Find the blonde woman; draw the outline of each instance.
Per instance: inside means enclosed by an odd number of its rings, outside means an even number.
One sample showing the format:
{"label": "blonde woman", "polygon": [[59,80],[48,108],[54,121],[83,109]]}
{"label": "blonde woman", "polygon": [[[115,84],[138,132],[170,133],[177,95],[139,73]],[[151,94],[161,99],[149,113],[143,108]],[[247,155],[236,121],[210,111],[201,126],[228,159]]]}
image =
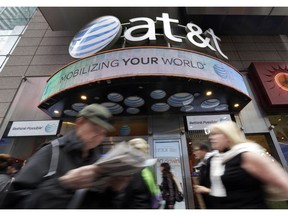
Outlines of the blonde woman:
{"label": "blonde woman", "polygon": [[[155,209],[160,208],[160,191],[156,183],[153,169],[149,167],[145,167],[139,172],[133,175],[133,178],[131,182],[125,190],[126,194],[123,199],[123,203],[122,208],[127,209]],[[149,145],[145,139],[141,138],[135,138],[128,141],[128,144],[136,149],[141,151],[149,156]]]}
{"label": "blonde woman", "polygon": [[210,208],[215,209],[263,209],[268,208],[265,199],[264,185],[267,184],[275,186],[281,190],[282,199],[288,199],[288,175],[278,162],[273,161],[265,154],[265,150],[259,145],[246,139],[235,122],[231,121],[223,121],[225,122],[216,123],[209,126],[209,139],[212,148],[219,151],[219,153],[210,158],[208,162],[206,179],[210,182],[210,187],[206,187],[195,184],[194,188],[196,193],[206,193],[210,195],[211,200],[211,204]]}

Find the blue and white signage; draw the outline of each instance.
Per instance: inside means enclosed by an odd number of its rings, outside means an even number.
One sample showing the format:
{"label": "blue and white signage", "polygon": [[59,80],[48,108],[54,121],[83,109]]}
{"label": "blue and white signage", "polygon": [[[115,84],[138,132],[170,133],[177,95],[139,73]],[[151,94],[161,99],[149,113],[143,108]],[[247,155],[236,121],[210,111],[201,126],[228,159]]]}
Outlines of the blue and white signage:
{"label": "blue and white signage", "polygon": [[[221,51],[219,43],[221,39],[215,35],[214,31],[209,28],[204,33],[200,27],[193,23],[189,23],[185,26],[179,25],[179,20],[170,18],[168,13],[162,13],[162,17],[156,17],[154,22],[152,18],[142,17],[134,18],[130,19],[128,24],[121,24],[117,17],[111,16],[104,16],[97,19],[88,24],[76,34],[70,44],[69,51],[70,55],[75,58],[81,58],[86,57],[111,46],[118,40],[122,33],[122,25],[125,26],[125,31],[121,37],[124,37],[126,42],[135,45],[140,45],[148,41],[156,41],[156,25],[159,26],[162,24],[163,34],[166,41],[173,44],[186,43],[193,48],[209,49],[215,52],[217,56],[227,59],[229,58]],[[182,36],[173,35],[172,30],[172,25],[177,25],[178,28],[184,28],[187,33],[185,37],[182,40]]]}
{"label": "blue and white signage", "polygon": [[113,79],[117,77],[144,76],[150,75],[165,76],[177,76],[195,79],[199,79],[218,83],[232,88],[248,96],[248,92],[242,76],[237,70],[225,63],[219,60],[192,51],[175,49],[173,48],[154,48],[146,47],[144,48],[138,48],[120,49],[91,56],[77,61],[64,67],[52,76],[48,81],[41,99],[41,103],[50,97],[61,92],[76,86],[85,85],[90,82],[94,82],[98,80],[104,80]]}
{"label": "blue and white signage", "polygon": [[204,130],[211,124],[217,123],[218,122],[230,120],[231,122],[231,118],[230,115],[222,114],[224,115],[215,115],[197,116],[188,116],[186,117],[187,125],[188,130]]}
{"label": "blue and white signage", "polygon": [[56,135],[58,131],[60,120],[46,120],[42,121],[14,121],[7,136],[10,137],[14,137],[33,136],[43,136]]}
{"label": "blue and white signage", "polygon": [[122,31],[122,27],[120,22],[117,17],[111,16],[104,16],[94,20],[85,26],[75,35],[70,44],[69,48],[69,52],[72,57],[77,58],[82,58],[93,54],[101,50],[109,45],[113,45],[113,42],[118,39]]}

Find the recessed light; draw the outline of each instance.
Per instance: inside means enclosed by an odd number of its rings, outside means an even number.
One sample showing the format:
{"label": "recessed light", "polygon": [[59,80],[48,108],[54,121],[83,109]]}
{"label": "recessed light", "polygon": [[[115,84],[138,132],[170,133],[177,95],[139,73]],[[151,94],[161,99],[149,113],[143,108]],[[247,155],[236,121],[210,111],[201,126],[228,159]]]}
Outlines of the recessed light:
{"label": "recessed light", "polygon": [[206,96],[211,96],[212,95],[212,91],[207,91],[206,94]]}
{"label": "recessed light", "polygon": [[237,107],[241,106],[237,103],[233,105],[235,106],[233,107]]}
{"label": "recessed light", "polygon": [[56,114],[57,114],[61,113],[57,110],[52,111]]}
{"label": "recessed light", "polygon": [[85,95],[81,95],[81,99],[83,100],[87,100],[87,96]]}

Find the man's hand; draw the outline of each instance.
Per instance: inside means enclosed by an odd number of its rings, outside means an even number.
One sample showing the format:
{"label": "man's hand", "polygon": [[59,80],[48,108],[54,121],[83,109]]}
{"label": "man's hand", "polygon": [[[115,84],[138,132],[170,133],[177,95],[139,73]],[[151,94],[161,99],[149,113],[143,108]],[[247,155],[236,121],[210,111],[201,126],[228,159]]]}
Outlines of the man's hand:
{"label": "man's hand", "polygon": [[74,169],[69,171],[63,176],[58,179],[61,185],[66,188],[75,189],[87,188],[93,186],[93,184],[99,175],[100,173],[100,168],[97,166],[93,164],[91,165],[89,165]]}

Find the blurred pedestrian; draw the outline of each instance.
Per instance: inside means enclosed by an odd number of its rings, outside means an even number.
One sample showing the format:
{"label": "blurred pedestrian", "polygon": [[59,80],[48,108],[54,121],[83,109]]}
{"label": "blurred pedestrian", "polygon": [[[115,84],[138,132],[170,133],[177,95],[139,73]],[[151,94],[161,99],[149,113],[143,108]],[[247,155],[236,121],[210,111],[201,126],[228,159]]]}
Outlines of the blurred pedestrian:
{"label": "blurred pedestrian", "polygon": [[[206,178],[207,166],[207,161],[212,155],[216,153],[215,151],[211,152],[208,144],[200,143],[202,144],[196,144],[193,148],[193,153],[195,156],[195,158],[198,162],[193,168],[196,175],[192,176],[193,184],[199,184],[203,186],[209,187],[210,185]],[[196,203],[196,208],[200,208],[202,209],[209,208],[210,204],[209,195],[204,193],[205,194],[194,194],[196,197],[197,202]]]}
{"label": "blurred pedestrian", "polygon": [[[58,138],[60,151],[59,160],[56,174],[48,178],[42,178],[47,174],[51,162],[52,144],[45,145],[30,158],[26,164],[15,177],[12,189],[5,200],[4,208],[28,208],[65,209],[69,204],[76,190],[91,187],[101,173],[101,169],[94,164],[101,156],[101,151],[99,146],[109,131],[113,131],[114,129],[110,122],[112,115],[106,107],[98,104],[91,104],[82,109],[78,114],[76,121],[76,125],[75,129],[62,137]],[[114,208],[118,201],[113,202],[130,181],[130,177],[111,177],[111,181],[107,183],[106,189],[100,192],[102,194],[95,194],[94,200],[98,200],[99,204],[94,202],[92,208]],[[31,195],[24,198],[25,193],[33,191]]]}
{"label": "blurred pedestrian", "polygon": [[165,209],[174,209],[175,204],[176,200],[175,198],[176,194],[176,188],[177,186],[174,181],[173,177],[173,173],[171,172],[171,168],[169,163],[161,163],[160,165],[160,169],[162,173],[162,181],[160,186],[161,194],[162,192],[162,197],[165,202],[164,210]]}
{"label": "blurred pedestrian", "polygon": [[211,200],[211,209],[263,209],[268,208],[266,203],[264,185],[268,184],[276,186],[282,190],[282,195],[288,199],[288,175],[278,162],[273,162],[265,153],[264,149],[258,144],[247,140],[235,122],[231,121],[225,121],[213,124],[208,127],[209,133],[209,141],[211,142],[212,148],[218,150],[219,152],[207,160],[207,168],[206,179],[210,182],[210,186],[208,187],[198,185],[194,186],[195,191],[199,193],[209,193]]}
{"label": "blurred pedestrian", "polygon": [[2,191],[2,190],[10,180],[11,178],[7,172],[7,169],[10,164],[10,158],[11,158],[9,154],[0,154],[0,191]]}
{"label": "blurred pedestrian", "polygon": [[198,163],[192,168],[194,169],[196,173],[199,173],[202,166],[203,165],[205,164],[205,160],[204,159],[206,155],[210,150],[209,146],[206,144],[200,143],[202,144],[196,144],[193,148],[193,153]]}
{"label": "blurred pedestrian", "polygon": [[[125,191],[126,192],[122,208],[127,209],[155,209],[160,207],[160,191],[158,186],[156,183],[154,172],[151,167],[145,167],[139,172],[134,174],[132,177],[131,183],[128,185]],[[127,143],[136,149],[139,150],[148,155],[149,153],[149,145],[145,139],[141,138],[136,138],[129,141]]]}

